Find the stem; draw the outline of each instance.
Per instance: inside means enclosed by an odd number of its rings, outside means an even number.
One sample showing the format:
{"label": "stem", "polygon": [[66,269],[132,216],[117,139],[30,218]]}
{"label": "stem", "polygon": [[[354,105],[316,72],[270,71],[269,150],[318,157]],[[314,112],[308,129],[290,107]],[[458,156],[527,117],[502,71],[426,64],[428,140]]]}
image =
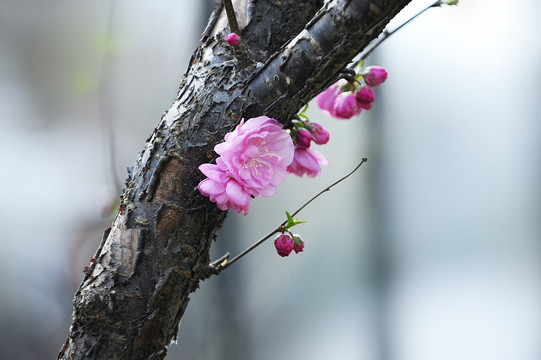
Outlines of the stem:
{"label": "stem", "polygon": [[[349,173],[338,180],[321,191],[302,206],[292,214],[290,215],[293,217],[296,215],[308,205],[317,198],[325,192],[329,191],[330,189],[341,182],[346,179],[359,169],[364,163],[368,161],[368,159],[366,158],[362,158],[361,162]],[[284,221],[281,225],[281,226],[285,225],[286,221]]]}
{"label": "stem", "polygon": [[354,61],[349,67],[353,69],[362,61],[366,59],[378,46],[392,35],[423,13],[429,9],[433,7],[438,7],[443,4],[441,0],[438,0],[433,3],[422,10],[407,20],[399,26],[390,32],[388,29],[384,29],[381,36],[378,38],[362,52],[359,56],[358,60]]}
{"label": "stem", "polygon": [[223,0],[224,5],[229,24],[230,32],[235,33],[240,36],[240,32],[233,5],[231,1],[232,0]]}
{"label": "stem", "polygon": [[[277,228],[273,230],[236,256],[230,261],[229,261],[222,266],[218,265],[216,274],[222,271],[240,259],[257,247],[269,238],[274,234],[282,231],[283,228],[287,221],[283,221]],[[346,179],[359,169],[364,163],[369,160],[366,158],[362,158],[361,162],[349,173],[333,183],[324,189],[314,196],[298,209],[291,215],[292,217],[296,215],[308,205],[313,201],[324,193],[330,190],[330,189]]]}
{"label": "stem", "polygon": [[238,255],[233,258],[232,260],[227,262],[227,263],[220,267],[218,265],[218,270],[221,271],[228,267],[243,257],[254,249],[261,244],[266,240],[272,236],[272,235],[281,231],[281,227],[278,227],[272,231],[243,251]]}

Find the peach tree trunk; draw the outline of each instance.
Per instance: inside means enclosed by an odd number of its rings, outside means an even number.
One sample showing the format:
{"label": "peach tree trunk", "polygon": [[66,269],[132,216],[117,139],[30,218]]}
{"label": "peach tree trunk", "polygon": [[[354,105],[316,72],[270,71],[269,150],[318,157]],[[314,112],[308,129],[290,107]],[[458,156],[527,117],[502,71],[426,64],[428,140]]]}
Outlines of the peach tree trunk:
{"label": "peach tree trunk", "polygon": [[176,100],[151,134],[136,162],[130,169],[121,198],[120,210],[111,228],[105,231],[102,244],[91,261],[91,266],[74,297],[73,321],[67,339],[60,352],[58,359],[163,359],[172,340],[176,337],[180,320],[189,302],[189,295],[198,288],[199,282],[213,274],[209,256],[210,246],[226,215],[205,197],[201,196],[196,187],[203,177],[197,167],[214,159],[213,147],[244,118],[267,115],[286,125],[302,106],[333,82],[351,59],[382,31],[384,27],[410,0],[335,0],[323,4],[323,0],[239,0],[234,2],[241,33],[241,44],[233,48],[224,41],[229,31],[224,11],[218,7],[200,44],[195,51],[181,83]]}

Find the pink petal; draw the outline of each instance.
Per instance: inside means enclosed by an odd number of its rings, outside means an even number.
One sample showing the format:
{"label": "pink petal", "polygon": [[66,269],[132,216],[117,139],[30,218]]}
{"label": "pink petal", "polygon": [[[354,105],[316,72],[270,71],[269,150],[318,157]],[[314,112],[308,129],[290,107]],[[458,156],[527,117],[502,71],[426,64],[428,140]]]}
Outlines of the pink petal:
{"label": "pink petal", "polygon": [[230,202],[240,207],[249,207],[250,195],[243,191],[242,186],[233,180],[227,184],[226,189],[226,194],[228,195]]}
{"label": "pink petal", "polygon": [[222,193],[224,192],[226,187],[223,183],[213,181],[213,180],[209,179],[205,179],[199,183],[198,188],[201,193],[206,196],[213,194],[213,195]]}

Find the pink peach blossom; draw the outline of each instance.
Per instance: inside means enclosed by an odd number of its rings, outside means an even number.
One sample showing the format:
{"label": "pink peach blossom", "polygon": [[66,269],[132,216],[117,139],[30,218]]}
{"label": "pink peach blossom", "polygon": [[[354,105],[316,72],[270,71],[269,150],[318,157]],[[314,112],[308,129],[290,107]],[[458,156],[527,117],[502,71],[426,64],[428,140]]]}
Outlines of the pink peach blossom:
{"label": "pink peach blossom", "polygon": [[199,183],[198,188],[201,193],[217,204],[220,209],[225,210],[229,208],[247,215],[251,198],[260,195],[266,197],[273,195],[276,191],[276,186],[285,180],[287,173],[287,167],[292,162],[294,154],[294,146],[290,136],[277,121],[265,116],[240,121],[242,122],[231,132],[226,134],[224,142],[216,145],[214,149],[220,156],[216,160],[216,164],[203,164],[198,168],[208,177]]}
{"label": "pink peach blossom", "polygon": [[301,177],[305,174],[309,177],[314,177],[318,175],[321,171],[320,165],[328,165],[328,162],[324,156],[318,151],[314,149],[304,149],[296,148],[294,154],[294,158],[292,162],[287,169],[288,173],[292,173],[296,175]]}
{"label": "pink peach blossom", "polygon": [[316,97],[316,102],[317,100],[318,105],[323,112],[330,115],[335,101],[336,97],[343,92],[341,86],[341,82],[338,82],[330,86]]}
{"label": "pink peach blossom", "polygon": [[245,187],[252,189],[259,195],[266,197],[273,195],[276,190],[276,186],[285,180],[287,166],[293,161],[294,146],[290,136],[275,119],[262,116],[241,122],[234,131],[227,134],[224,142],[216,145],[214,149],[220,156],[216,162],[219,167]]}
{"label": "pink peach blossom", "polygon": [[204,164],[199,167],[200,171],[208,177],[199,183],[198,188],[201,194],[205,196],[209,196],[210,201],[215,202],[220,210],[226,210],[230,208],[239,213],[248,214],[251,193],[250,189],[243,188],[236,180],[230,177],[216,165],[208,164]]}

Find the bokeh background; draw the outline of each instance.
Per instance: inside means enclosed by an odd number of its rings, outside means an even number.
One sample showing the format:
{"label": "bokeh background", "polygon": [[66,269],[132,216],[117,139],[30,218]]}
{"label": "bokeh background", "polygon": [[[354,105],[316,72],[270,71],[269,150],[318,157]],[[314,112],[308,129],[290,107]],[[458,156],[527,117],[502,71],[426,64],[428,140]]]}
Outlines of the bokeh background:
{"label": "bokeh background", "polygon": [[[331,131],[331,142],[319,148],[331,162],[316,179],[289,177],[273,198],[253,200],[248,217],[231,212],[213,250],[213,256],[242,250],[284,220],[284,210],[293,211],[313,195],[352,169],[365,155],[370,160],[358,172],[300,213],[308,223],[297,228],[307,243],[303,253],[280,259],[269,241],[220,276],[205,281],[192,298],[181,324],[177,344],[172,344],[167,359],[226,359],[505,360],[537,360],[541,358],[541,145],[541,4],[536,0],[462,0],[458,7],[433,8],[386,41],[366,64],[384,65],[389,71],[389,80],[377,89],[374,109],[348,121],[339,121],[321,114],[314,103],[309,110],[310,117]],[[0,0],[0,196],[0,358],[5,359],[54,359],[64,340],[71,321],[71,299],[83,275],[82,271],[111,221],[111,210],[129,166],[134,162],[147,137],[175,97],[179,82],[212,8],[211,1],[171,0],[133,1]],[[427,5],[429,1],[414,0],[391,27]]]}

